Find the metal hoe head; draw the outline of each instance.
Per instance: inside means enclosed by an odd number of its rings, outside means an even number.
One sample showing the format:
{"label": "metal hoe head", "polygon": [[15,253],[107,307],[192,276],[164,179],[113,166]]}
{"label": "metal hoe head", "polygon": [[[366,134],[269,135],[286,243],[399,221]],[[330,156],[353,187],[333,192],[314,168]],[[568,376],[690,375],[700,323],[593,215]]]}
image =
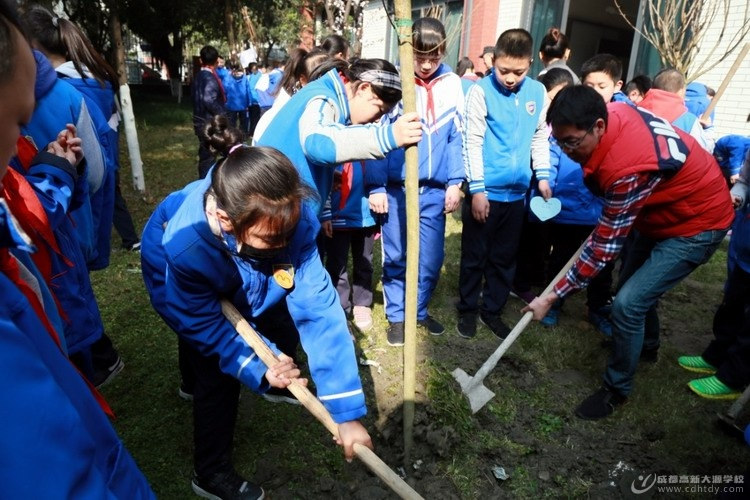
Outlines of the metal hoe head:
{"label": "metal hoe head", "polygon": [[473,415],[495,396],[495,393],[483,385],[481,379],[478,384],[474,381],[474,377],[469,376],[464,370],[457,368],[451,373],[459,384],[464,395],[468,398]]}

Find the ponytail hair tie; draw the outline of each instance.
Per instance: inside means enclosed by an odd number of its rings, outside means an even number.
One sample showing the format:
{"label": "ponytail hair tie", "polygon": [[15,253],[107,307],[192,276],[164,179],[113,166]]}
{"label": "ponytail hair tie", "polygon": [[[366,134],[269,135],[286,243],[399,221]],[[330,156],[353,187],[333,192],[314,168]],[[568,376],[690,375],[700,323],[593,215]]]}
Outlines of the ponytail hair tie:
{"label": "ponytail hair tie", "polygon": [[57,29],[59,28],[59,18],[54,16],[53,16],[51,21],[52,21],[53,26]]}
{"label": "ponytail hair tie", "polygon": [[239,148],[244,146],[244,144],[240,143],[237,144],[231,147],[227,156],[231,155],[235,150]]}

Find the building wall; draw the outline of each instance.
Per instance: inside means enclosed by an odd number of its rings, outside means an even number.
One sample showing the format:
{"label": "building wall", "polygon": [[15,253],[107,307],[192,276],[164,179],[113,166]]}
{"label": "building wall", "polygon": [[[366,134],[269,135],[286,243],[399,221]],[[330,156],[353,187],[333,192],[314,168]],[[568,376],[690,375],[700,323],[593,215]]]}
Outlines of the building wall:
{"label": "building wall", "polygon": [[[750,124],[747,120],[750,109],[750,54],[748,54],[732,79],[716,107],[715,124],[718,137],[729,134],[750,135]],[[715,60],[726,51],[727,40],[741,28],[743,24],[750,22],[745,16],[745,0],[729,0],[730,14],[725,36],[711,60]],[[736,59],[743,44],[741,45],[723,61],[705,74],[696,79],[718,91],[721,83]],[[701,44],[702,48],[697,57],[697,62],[704,61],[705,55],[716,42],[722,27],[723,15],[719,15],[709,27]],[[750,37],[746,37],[743,43],[750,43]]]}
{"label": "building wall", "polygon": [[[494,45],[498,36],[499,11],[500,3],[496,0],[465,0],[464,5],[464,30],[468,30],[468,37],[464,37],[464,43],[462,46],[460,55],[469,57],[472,61],[477,71],[485,71],[486,69],[480,57],[483,47],[490,45]],[[469,20],[470,25],[465,22]]]}

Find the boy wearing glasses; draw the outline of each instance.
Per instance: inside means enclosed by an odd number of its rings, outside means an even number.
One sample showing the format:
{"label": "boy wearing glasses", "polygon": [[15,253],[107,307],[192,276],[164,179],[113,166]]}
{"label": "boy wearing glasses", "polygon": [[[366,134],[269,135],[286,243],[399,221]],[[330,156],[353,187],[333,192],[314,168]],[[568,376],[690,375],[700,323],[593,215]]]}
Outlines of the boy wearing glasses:
{"label": "boy wearing glasses", "polygon": [[[501,34],[495,46],[493,66],[490,74],[472,86],[467,95],[463,150],[464,165],[468,182],[468,194],[462,208],[462,246],[459,281],[458,334],[466,339],[475,336],[477,318],[501,339],[511,331],[501,320],[500,315],[509,295],[515,271],[516,257],[525,212],[524,198],[531,181],[532,172],[529,166],[532,159],[541,195],[550,198],[548,130],[544,119],[545,89],[542,84],[526,77],[532,61],[532,38],[526,30],[512,29]],[[480,289],[483,301],[479,303]]]}
{"label": "boy wearing glasses", "polygon": [[592,420],[605,418],[628,399],[639,360],[656,360],[659,343],[659,326],[656,305],[660,297],[710,258],[726,234],[734,218],[732,203],[721,172],[713,157],[689,135],[672,127],[666,120],[622,103],[605,104],[597,92],[585,86],[565,88],[551,103],[547,118],[552,127],[552,133],[565,153],[582,165],[585,183],[593,191],[604,196],[604,207],[599,220],[581,255],[567,275],[556,284],[553,291],[535,299],[524,311],[533,311],[535,319],[542,319],[555,301],[587,286],[606,264],[616,258],[632,228],[638,229],[625,259],[611,313],[613,345],[602,387],[582,402],[575,411],[579,418]]}
{"label": "boy wearing glasses", "polygon": [[[429,302],[437,285],[444,259],[445,215],[457,209],[461,198],[460,186],[464,178],[461,150],[461,123],[464,107],[461,79],[442,61],[445,52],[446,36],[445,28],[439,20],[432,18],[421,18],[413,23],[414,65],[417,103],[423,134],[418,146],[419,168],[419,257],[417,311],[418,323],[432,335],[442,335],[445,327],[428,313]],[[388,321],[387,341],[390,346],[402,346],[404,341],[405,276],[406,272],[406,237],[405,160],[403,148],[392,151],[384,160],[376,160],[367,163],[366,179],[370,209],[377,214],[383,214],[382,223],[383,265],[382,278],[386,317]]]}

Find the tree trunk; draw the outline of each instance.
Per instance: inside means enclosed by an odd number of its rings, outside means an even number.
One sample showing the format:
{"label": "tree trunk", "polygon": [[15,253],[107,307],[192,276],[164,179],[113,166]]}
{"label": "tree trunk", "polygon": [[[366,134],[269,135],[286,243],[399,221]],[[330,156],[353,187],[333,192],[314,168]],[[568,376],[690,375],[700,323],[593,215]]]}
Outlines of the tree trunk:
{"label": "tree trunk", "polygon": [[229,45],[230,57],[235,53],[237,53],[237,47],[238,47],[235,36],[234,27],[233,4],[232,0],[225,0],[224,13],[227,35],[228,43]]}
{"label": "tree trunk", "polygon": [[[403,423],[404,439],[404,469],[409,470],[413,440],[413,426],[415,410],[416,348],[419,242],[419,182],[417,145],[406,147],[405,156],[406,225],[407,229],[405,291],[405,309],[404,324],[405,328],[404,351]],[[404,113],[416,112],[416,94],[414,78],[413,45],[411,15],[411,0],[395,0],[395,16],[398,21],[399,55]]]}
{"label": "tree trunk", "polygon": [[128,150],[131,165],[132,179],[134,188],[142,194],[145,193],[145,184],[143,172],[143,163],[141,157],[130,91],[127,80],[127,74],[125,62],[125,55],[122,37],[122,30],[115,2],[111,6],[111,25],[118,78],[120,86],[119,93]]}

